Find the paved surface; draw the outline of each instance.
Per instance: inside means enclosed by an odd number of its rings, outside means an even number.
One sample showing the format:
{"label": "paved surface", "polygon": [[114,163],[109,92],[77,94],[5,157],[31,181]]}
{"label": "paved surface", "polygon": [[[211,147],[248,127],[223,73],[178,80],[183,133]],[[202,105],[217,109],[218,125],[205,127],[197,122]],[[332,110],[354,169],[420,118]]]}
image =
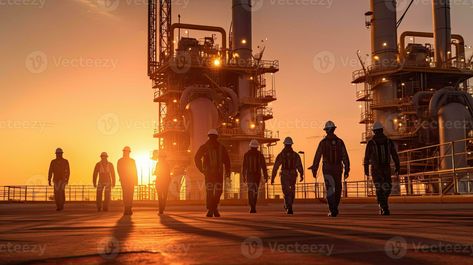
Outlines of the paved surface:
{"label": "paved surface", "polygon": [[66,205],[65,212],[55,212],[53,204],[0,204],[0,263],[53,264],[383,264],[473,264],[473,204],[397,204],[392,206],[393,216],[376,216],[376,206],[371,204],[354,204],[342,206],[340,216],[336,218],[326,218],[326,207],[321,204],[302,204],[295,206],[295,216],[288,216],[282,213],[280,204],[272,204],[261,206],[257,215],[250,215],[244,206],[223,206],[221,218],[205,218],[201,206],[171,206],[166,215],[159,217],[150,205],[135,208],[135,214],[131,217],[122,217],[120,205],[115,205],[109,213],[96,213],[93,204]]}

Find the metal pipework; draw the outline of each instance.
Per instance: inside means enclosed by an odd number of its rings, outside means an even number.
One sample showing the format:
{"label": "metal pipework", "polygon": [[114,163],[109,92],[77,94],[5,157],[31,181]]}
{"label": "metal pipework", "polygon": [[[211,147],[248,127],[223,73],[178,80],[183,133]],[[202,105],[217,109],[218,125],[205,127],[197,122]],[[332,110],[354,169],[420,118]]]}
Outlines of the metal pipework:
{"label": "metal pipework", "polygon": [[233,0],[232,5],[233,34],[232,39],[232,46],[235,52],[237,52],[240,58],[244,60],[251,59],[252,55],[252,8],[249,0]]}
{"label": "metal pipework", "polygon": [[449,59],[451,50],[451,29],[450,6],[450,0],[433,0],[432,6],[433,20],[434,37],[435,59],[437,66],[442,67],[448,66]]}
{"label": "metal pipework", "polygon": [[[417,37],[430,38],[434,38],[434,33],[426,32],[406,31],[401,34],[400,39],[400,57],[402,61],[405,57],[406,39],[409,37]],[[457,51],[456,49],[457,56],[460,60],[465,58],[466,54],[465,53],[465,42],[463,36],[458,34],[452,34],[450,38],[456,40],[459,42],[455,44]]]}
{"label": "metal pipework", "polygon": [[371,38],[372,42],[371,46],[372,52],[372,61],[374,66],[387,67],[391,67],[396,65],[398,52],[397,45],[397,29],[396,0],[371,0],[371,9],[373,13],[371,23]]}
{"label": "metal pipework", "polygon": [[171,35],[170,37],[172,41],[171,42],[171,58],[173,55],[175,50],[174,45],[174,38],[175,30],[178,29],[183,29],[198,30],[203,31],[216,32],[220,33],[222,37],[222,41],[221,46],[222,44],[223,55],[222,53],[223,60],[221,61],[225,62],[226,57],[227,41],[226,31],[222,27],[206,26],[202,25],[186,24],[180,23],[176,23],[171,26]]}

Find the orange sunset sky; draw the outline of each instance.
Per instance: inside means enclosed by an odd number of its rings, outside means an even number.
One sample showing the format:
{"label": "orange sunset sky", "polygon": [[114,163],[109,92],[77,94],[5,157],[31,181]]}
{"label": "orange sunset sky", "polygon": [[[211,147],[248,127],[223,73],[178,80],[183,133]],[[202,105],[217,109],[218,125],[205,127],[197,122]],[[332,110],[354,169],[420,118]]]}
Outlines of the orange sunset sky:
{"label": "orange sunset sky", "polygon": [[[157,105],[152,102],[153,92],[147,74],[147,6],[145,0],[122,0],[110,8],[104,8],[99,0],[38,0],[18,1],[0,0],[0,137],[1,185],[16,184],[47,184],[47,171],[56,147],[62,147],[71,165],[71,184],[90,184],[94,164],[99,160],[100,152],[107,151],[115,164],[124,145],[130,145],[141,167],[145,167],[151,151],[157,147],[152,135],[157,116]],[[362,128],[359,124],[360,110],[355,100],[355,87],[350,84],[352,72],[360,68],[356,56],[357,49],[366,55],[370,49],[370,32],[364,26],[364,13],[369,10],[369,0],[278,1],[263,0],[253,16],[253,36],[255,45],[261,39],[268,38],[265,59],[280,59],[280,71],[277,75],[277,101],[272,104],[275,118],[268,126],[279,132],[281,137],[292,136],[296,140],[295,149],[307,151],[307,164],[311,163],[318,142],[323,134],[322,127],[327,118],[334,120],[339,127],[337,134],[346,141],[352,160],[352,180],[362,179],[361,161],[364,148],[360,143]],[[174,0],[174,23],[180,13],[184,23],[217,25],[229,29],[231,21],[231,0]],[[463,34],[469,46],[473,40],[473,1],[452,1],[452,32]],[[406,30],[431,31],[432,25],[430,0],[418,0],[413,6],[400,28],[399,33]],[[333,55],[327,72],[322,69],[317,58],[322,54]],[[399,8],[403,12],[409,0],[401,0]]]}

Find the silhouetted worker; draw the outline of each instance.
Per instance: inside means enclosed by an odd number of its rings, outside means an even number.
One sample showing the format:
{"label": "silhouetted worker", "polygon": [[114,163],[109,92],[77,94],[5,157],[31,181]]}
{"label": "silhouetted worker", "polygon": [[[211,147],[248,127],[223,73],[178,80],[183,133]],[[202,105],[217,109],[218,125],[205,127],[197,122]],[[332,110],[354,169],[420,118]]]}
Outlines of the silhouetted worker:
{"label": "silhouetted worker", "polygon": [[64,208],[65,200],[65,188],[68,183],[70,175],[70,169],[68,160],[63,158],[63,151],[61,148],[57,148],[55,152],[56,155],[56,159],[52,160],[50,164],[48,175],[48,182],[50,187],[52,179],[54,183],[54,194],[55,202],[57,207],[56,210],[61,212]]}
{"label": "silhouetted worker", "polygon": [[395,165],[395,175],[399,175],[400,167],[400,160],[395,146],[392,140],[389,139],[384,133],[383,127],[380,122],[376,122],[373,127],[374,136],[368,142],[366,148],[364,162],[364,170],[366,176],[370,176],[370,164],[371,166],[371,174],[376,190],[377,199],[380,209],[380,215],[390,215],[390,212],[388,203],[388,199],[391,193],[392,186],[391,173],[391,157]]}
{"label": "silhouetted worker", "polygon": [[[96,195],[97,211],[108,211],[111,198],[111,189],[115,186],[116,180],[115,175],[115,171],[112,163],[108,161],[108,155],[106,152],[102,152],[100,158],[101,156],[101,161],[96,164],[94,169],[93,176],[93,184],[97,189]],[[102,203],[102,197],[104,193],[104,200]],[[98,178],[98,184],[97,181],[97,176]]]}
{"label": "silhouetted worker", "polygon": [[297,179],[297,171],[300,175],[300,181],[302,182],[304,178],[304,172],[302,164],[301,159],[298,153],[294,151],[292,147],[293,143],[292,138],[288,137],[284,141],[285,148],[278,155],[274,164],[272,173],[271,184],[274,184],[274,180],[280,167],[282,166],[281,174],[281,181],[282,189],[284,194],[284,198],[285,208],[288,214],[293,214],[293,205],[295,198],[295,191]]}
{"label": "silhouetted worker", "polygon": [[124,215],[133,215],[132,208],[133,198],[135,186],[138,184],[138,180],[136,164],[134,159],[130,158],[131,148],[127,146],[123,150],[123,157],[118,160],[117,166],[118,174],[120,179],[123,195],[124,211]]}
{"label": "silhouetted worker", "polygon": [[195,163],[198,170],[205,176],[206,194],[207,217],[220,217],[220,214],[218,210],[218,206],[223,190],[223,177],[230,178],[231,172],[229,155],[226,149],[218,140],[218,131],[212,128],[208,133],[209,140],[199,148],[195,156]]}
{"label": "silhouetted worker", "polygon": [[171,180],[171,167],[167,161],[167,157],[164,153],[160,152],[158,157],[159,161],[157,165],[155,170],[156,182],[156,189],[158,198],[159,208],[159,214],[162,215],[165,209],[167,200],[168,192]]}
{"label": "silhouetted worker", "polygon": [[319,144],[312,165],[309,169],[311,168],[314,178],[317,178],[317,173],[321,159],[323,158],[323,164],[322,168],[326,190],[326,197],[329,208],[329,212],[328,216],[335,217],[339,214],[338,208],[340,203],[342,190],[342,174],[344,170],[344,179],[349,178],[350,164],[348,153],[345,145],[343,141],[335,135],[336,126],[332,121],[328,121],[325,126],[324,129],[327,135]]}
{"label": "silhouetted worker", "polygon": [[263,154],[258,150],[259,144],[257,140],[252,140],[249,145],[250,149],[244,156],[243,164],[242,169],[242,174],[243,182],[247,183],[248,189],[248,199],[250,207],[250,213],[256,213],[256,208],[259,186],[260,188],[261,178],[263,174],[265,182],[267,182],[269,177],[267,171],[267,167],[265,158]]}

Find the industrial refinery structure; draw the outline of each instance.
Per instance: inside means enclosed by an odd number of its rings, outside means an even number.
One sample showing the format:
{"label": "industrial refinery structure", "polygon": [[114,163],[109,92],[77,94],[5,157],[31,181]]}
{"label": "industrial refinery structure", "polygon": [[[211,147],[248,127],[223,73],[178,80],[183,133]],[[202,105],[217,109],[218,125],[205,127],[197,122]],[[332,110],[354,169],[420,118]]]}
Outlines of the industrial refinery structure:
{"label": "industrial refinery structure", "polygon": [[[379,121],[384,125],[386,134],[395,141],[402,155],[402,175],[410,180],[406,182],[406,190],[412,190],[412,180],[425,184],[426,191],[436,194],[455,193],[471,191],[470,175],[473,171],[470,164],[471,156],[471,146],[473,107],[472,91],[467,80],[473,77],[472,58],[465,55],[465,42],[462,35],[451,33],[450,0],[432,0],[433,32],[406,31],[399,36],[397,30],[409,8],[398,21],[395,0],[371,0],[371,10],[366,13],[366,26],[371,29],[371,65],[353,73],[353,83],[357,85],[357,99],[362,105],[361,123],[365,126],[361,142],[365,144],[371,136],[372,126],[375,121]],[[461,180],[468,179],[467,185],[461,185]]]}
{"label": "industrial refinery structure", "polygon": [[251,139],[258,139],[269,165],[273,162],[272,147],[279,140],[277,135],[266,129],[265,122],[273,117],[268,103],[276,100],[274,74],[279,70],[279,62],[262,60],[264,48],[255,55],[253,51],[252,24],[252,14],[249,0],[232,0],[232,25],[229,33],[222,27],[216,26],[176,23],[172,22],[172,0],[151,0],[149,4],[149,29],[148,74],[152,81],[154,92],[154,100],[158,105],[158,126],[154,135],[158,140],[160,152],[164,152],[174,169],[174,176],[183,177],[186,193],[185,199],[202,199],[204,181],[201,173],[197,171],[193,162],[194,153],[207,139],[207,131],[212,128],[217,128],[222,142],[229,151],[231,159],[233,185],[239,186],[240,179],[241,161]]}

